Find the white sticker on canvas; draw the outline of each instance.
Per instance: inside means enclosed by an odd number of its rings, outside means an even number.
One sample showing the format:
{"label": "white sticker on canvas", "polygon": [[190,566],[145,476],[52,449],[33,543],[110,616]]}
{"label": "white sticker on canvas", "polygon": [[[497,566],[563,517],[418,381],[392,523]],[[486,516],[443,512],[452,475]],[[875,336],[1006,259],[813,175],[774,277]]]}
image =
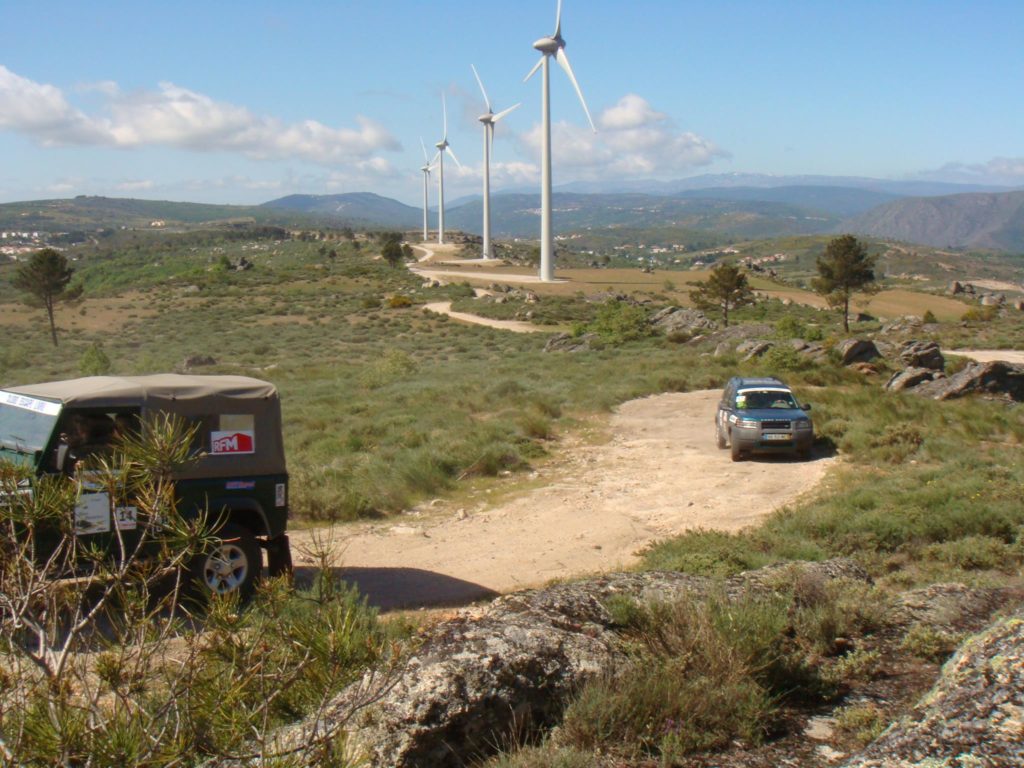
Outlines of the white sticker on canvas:
{"label": "white sticker on canvas", "polygon": [[74,509],[76,534],[84,535],[109,532],[111,528],[110,515],[110,501],[107,493],[84,493],[79,498]]}

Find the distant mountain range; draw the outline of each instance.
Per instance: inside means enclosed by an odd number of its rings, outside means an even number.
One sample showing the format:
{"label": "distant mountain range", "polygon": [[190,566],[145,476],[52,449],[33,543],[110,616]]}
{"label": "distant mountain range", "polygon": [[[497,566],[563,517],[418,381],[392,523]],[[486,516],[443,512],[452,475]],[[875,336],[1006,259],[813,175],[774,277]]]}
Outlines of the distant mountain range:
{"label": "distant mountain range", "polygon": [[626,181],[597,181],[575,182],[557,187],[556,191],[587,193],[633,192],[662,195],[671,195],[694,190],[717,191],[737,187],[762,189],[798,187],[838,187],[873,191],[898,197],[909,196],[935,196],[976,192],[1005,192],[1010,188],[988,185],[975,185],[927,181],[898,181],[864,177],[807,175],[783,176],[764,174],[731,173],[727,174],[707,174],[669,181],[646,180]]}
{"label": "distant mountain range", "polygon": [[[974,191],[974,187],[926,182],[891,182],[851,177],[776,177],[736,174],[696,177],[675,182],[635,182],[636,186],[659,187],[662,192],[573,192],[569,188],[597,189],[605,185],[595,183],[568,185],[554,194],[555,233],[613,231],[617,229],[673,229],[711,233],[727,239],[758,239],[792,235],[846,232],[941,247],[1024,252],[1024,190]],[[300,227],[328,225],[413,230],[422,226],[422,209],[371,193],[349,193],[332,195],[291,195],[253,207],[93,197],[0,204],[0,230],[74,231],[107,227],[150,227],[155,222],[185,227],[244,222]],[[496,237],[537,238],[539,230],[539,195],[532,193],[497,193],[492,199],[492,221]],[[480,197],[471,197],[445,208],[448,227],[479,234],[483,208]],[[436,211],[430,217],[430,227],[436,227]],[[935,195],[950,188],[959,194]]]}

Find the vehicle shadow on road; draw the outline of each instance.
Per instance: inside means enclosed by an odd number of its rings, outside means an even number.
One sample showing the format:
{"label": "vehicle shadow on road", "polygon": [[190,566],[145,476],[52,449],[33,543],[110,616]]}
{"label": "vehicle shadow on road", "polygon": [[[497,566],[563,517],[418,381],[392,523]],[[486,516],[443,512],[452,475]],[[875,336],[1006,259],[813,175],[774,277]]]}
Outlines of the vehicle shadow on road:
{"label": "vehicle shadow on road", "polygon": [[[366,597],[368,604],[383,611],[424,607],[462,606],[481,600],[495,598],[499,593],[484,586],[443,574],[417,568],[357,567],[331,568],[332,575],[358,588],[360,593]],[[309,588],[318,571],[316,567],[300,566],[294,569],[294,582],[297,588]]]}

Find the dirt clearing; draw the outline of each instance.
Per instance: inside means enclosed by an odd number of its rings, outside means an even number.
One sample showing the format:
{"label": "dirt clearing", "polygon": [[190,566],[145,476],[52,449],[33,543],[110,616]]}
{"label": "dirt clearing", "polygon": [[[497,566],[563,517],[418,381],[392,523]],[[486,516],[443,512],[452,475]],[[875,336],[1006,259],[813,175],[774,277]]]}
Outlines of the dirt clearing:
{"label": "dirt clearing", "polygon": [[539,486],[505,502],[468,504],[459,510],[429,505],[388,521],[295,532],[292,536],[299,579],[309,574],[310,559],[302,554],[316,535],[330,542],[345,577],[355,582],[376,606],[388,608],[460,604],[562,578],[620,568],[637,562],[637,554],[648,543],[695,528],[735,531],[752,524],[813,488],[836,459],[816,457],[806,462],[776,456],[733,463],[728,451],[716,449],[713,437],[714,412],[720,391],[665,394],[627,402],[609,419],[610,440],[601,445],[565,445],[559,458],[536,479]]}

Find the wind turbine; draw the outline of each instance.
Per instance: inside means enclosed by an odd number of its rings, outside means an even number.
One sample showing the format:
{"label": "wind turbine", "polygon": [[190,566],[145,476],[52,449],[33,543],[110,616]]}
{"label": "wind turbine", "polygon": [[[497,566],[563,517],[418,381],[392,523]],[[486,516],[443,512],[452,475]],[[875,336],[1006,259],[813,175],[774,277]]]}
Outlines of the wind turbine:
{"label": "wind turbine", "polygon": [[443,135],[442,140],[435,145],[438,150],[437,161],[438,159],[439,181],[439,206],[438,245],[444,244],[444,156],[446,151],[461,169],[461,165],[453,152],[450,148],[447,138],[447,125],[446,102],[442,93],[443,121]]}
{"label": "wind turbine", "polygon": [[532,46],[543,54],[541,58],[525,78],[524,82],[529,80],[538,70],[542,68],[542,135],[541,198],[541,249],[540,280],[549,282],[554,280],[553,259],[552,211],[551,204],[552,192],[551,163],[550,77],[549,72],[550,58],[554,57],[568,76],[577,93],[592,129],[596,134],[596,129],[584,99],[580,88],[564,50],[566,42],[562,37],[560,24],[562,1],[558,0],[556,16],[556,27],[553,36],[539,39]]}
{"label": "wind turbine", "polygon": [[[428,236],[428,185],[430,173],[433,168],[433,161],[430,160],[422,138],[421,139],[421,145],[423,152],[425,163],[421,170],[424,174],[423,181],[423,242],[427,242]],[[436,162],[437,157],[433,158]]]}
{"label": "wind turbine", "polygon": [[474,65],[470,64],[484,98],[488,112],[478,118],[484,127],[484,162],[483,185],[483,237],[482,258],[486,260],[493,258],[491,250],[490,229],[491,220],[490,213],[490,194],[489,171],[490,154],[493,143],[494,127],[497,122],[521,105],[517,104],[494,115],[492,107],[480,77]]}

